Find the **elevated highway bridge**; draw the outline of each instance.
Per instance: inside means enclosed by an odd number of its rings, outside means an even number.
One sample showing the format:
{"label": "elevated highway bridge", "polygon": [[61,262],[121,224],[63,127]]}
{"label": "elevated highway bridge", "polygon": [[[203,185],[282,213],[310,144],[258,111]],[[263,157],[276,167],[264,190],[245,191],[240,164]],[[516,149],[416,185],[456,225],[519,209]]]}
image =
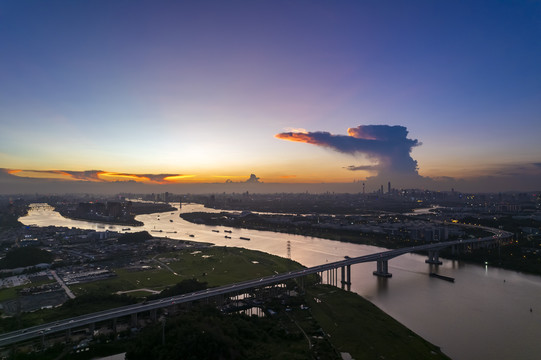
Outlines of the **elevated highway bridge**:
{"label": "elevated highway bridge", "polygon": [[350,258],[307,268],[236,283],[189,293],[97,312],[6,333],[0,335],[0,348],[13,344],[41,337],[43,342],[44,337],[65,331],[68,337],[73,329],[88,327],[93,330],[97,322],[112,321],[114,330],[118,318],[129,316],[136,320],[138,313],[150,312],[151,318],[155,319],[158,310],[178,305],[211,298],[222,297],[233,294],[240,294],[249,289],[262,288],[282,283],[291,279],[302,279],[309,274],[321,274],[331,271],[336,279],[339,268],[341,272],[341,285],[349,288],[351,281],[351,265],[369,262],[376,262],[376,270],[372,273],[377,276],[388,277],[392,276],[388,271],[388,260],[410,252],[428,252],[427,263],[440,264],[438,253],[441,249],[450,247],[457,250],[461,247],[471,246],[478,247],[499,244],[503,240],[511,238],[512,234],[500,230],[489,228],[483,228],[484,230],[491,231],[493,235],[482,238],[441,242],[384,251],[362,256]]}

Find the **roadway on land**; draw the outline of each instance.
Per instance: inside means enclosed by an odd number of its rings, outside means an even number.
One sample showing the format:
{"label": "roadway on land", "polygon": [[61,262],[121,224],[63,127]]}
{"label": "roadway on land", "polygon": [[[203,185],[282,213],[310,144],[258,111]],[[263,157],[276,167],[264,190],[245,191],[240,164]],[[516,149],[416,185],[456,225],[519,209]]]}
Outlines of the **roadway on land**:
{"label": "roadway on land", "polygon": [[155,310],[178,304],[186,303],[227,294],[240,293],[246,289],[263,287],[283,282],[287,280],[301,277],[355,264],[386,260],[408,253],[421,251],[436,250],[455,245],[464,245],[502,240],[511,237],[513,234],[501,230],[483,227],[484,230],[491,231],[494,235],[476,239],[458,240],[421,245],[385,251],[324,264],[304,269],[269,276],[199,291],[156,300],[102,311],[36,326],[0,335],[0,347],[42,336],[105,321],[143,312]]}

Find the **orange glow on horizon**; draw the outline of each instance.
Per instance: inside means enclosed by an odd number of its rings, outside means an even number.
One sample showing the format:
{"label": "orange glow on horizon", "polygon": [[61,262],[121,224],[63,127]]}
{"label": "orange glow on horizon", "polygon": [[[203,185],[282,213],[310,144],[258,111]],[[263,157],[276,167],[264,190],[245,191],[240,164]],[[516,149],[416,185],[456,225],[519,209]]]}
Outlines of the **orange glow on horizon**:
{"label": "orange glow on horizon", "polygon": [[178,183],[183,180],[191,178],[196,177],[196,175],[175,175],[171,176],[168,176],[163,178],[163,182],[161,183]]}
{"label": "orange glow on horizon", "polygon": [[[116,182],[123,182],[132,181],[140,183],[163,185],[186,184],[213,184],[230,182],[235,183],[243,183],[250,179],[249,174],[243,175],[216,175],[207,173],[197,174],[138,174],[95,170],[85,171],[53,170],[33,170],[5,169],[5,172],[19,178],[38,179],[46,179],[62,181]],[[329,176],[329,174],[311,173],[305,173],[282,175],[279,173],[273,172],[270,174],[255,172],[261,183],[280,183],[285,184],[289,183],[294,184],[304,183],[308,184],[327,183],[348,183],[353,180],[350,176],[344,175]],[[355,179],[359,179],[358,174]]]}
{"label": "orange glow on horizon", "polygon": [[99,172],[97,175],[99,179],[101,179],[107,181],[121,181],[132,180],[142,182],[151,182],[151,181],[148,177],[131,174],[118,173],[112,172]]}

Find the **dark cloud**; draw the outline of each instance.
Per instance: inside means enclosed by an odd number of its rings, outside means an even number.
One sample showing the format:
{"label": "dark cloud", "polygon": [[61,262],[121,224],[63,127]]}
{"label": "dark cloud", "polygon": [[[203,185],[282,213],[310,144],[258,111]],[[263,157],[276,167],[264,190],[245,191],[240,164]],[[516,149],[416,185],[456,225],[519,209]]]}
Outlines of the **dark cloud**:
{"label": "dark cloud", "polygon": [[249,179],[246,180],[245,183],[260,183],[260,178],[255,175],[256,174],[251,174],[249,178]]}
{"label": "dark cloud", "polygon": [[362,154],[374,161],[377,161],[377,165],[357,166],[351,166],[347,169],[354,170],[376,170],[382,173],[394,173],[413,174],[417,175],[417,162],[410,155],[412,148],[422,144],[416,139],[407,139],[408,132],[406,127],[400,126],[378,125],[361,125],[357,127],[348,129],[348,135],[336,135],[326,132],[290,132],[280,133],[274,136],[280,139],[307,143],[329,148],[336,151],[353,155]]}
{"label": "dark cloud", "polygon": [[353,171],[374,171],[378,170],[378,166],[376,165],[361,165],[359,166],[351,165],[345,168],[348,170]]}

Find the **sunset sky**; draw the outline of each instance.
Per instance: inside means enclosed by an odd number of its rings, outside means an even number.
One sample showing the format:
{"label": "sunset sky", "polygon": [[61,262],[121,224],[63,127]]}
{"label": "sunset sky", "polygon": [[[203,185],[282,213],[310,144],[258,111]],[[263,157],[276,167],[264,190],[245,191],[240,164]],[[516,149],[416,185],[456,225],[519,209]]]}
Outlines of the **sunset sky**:
{"label": "sunset sky", "polygon": [[265,183],[351,183],[365,180],[374,188],[390,180],[398,187],[457,188],[464,191],[497,190],[541,190],[541,1],[513,1],[382,1],[22,1],[0,1],[0,182],[4,188],[30,177],[104,182],[132,180],[150,183],[216,183],[246,181],[252,173]]}

